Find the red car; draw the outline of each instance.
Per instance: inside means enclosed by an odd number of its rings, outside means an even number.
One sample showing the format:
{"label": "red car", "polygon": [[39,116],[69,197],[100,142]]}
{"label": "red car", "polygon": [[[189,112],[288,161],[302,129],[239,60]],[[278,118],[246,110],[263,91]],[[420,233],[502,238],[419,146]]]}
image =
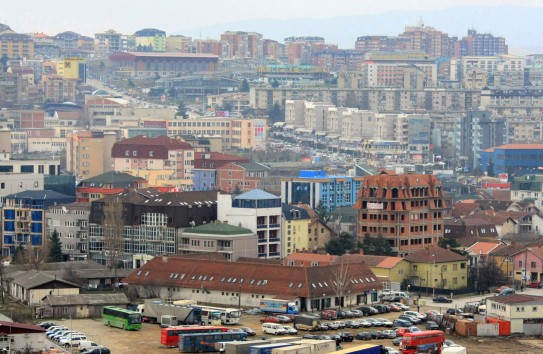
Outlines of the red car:
{"label": "red car", "polygon": [[260,323],[280,323],[279,319],[274,316],[267,316],[265,317],[261,317],[260,319]]}
{"label": "red car", "polygon": [[529,286],[526,287],[535,288],[541,289],[543,285],[543,282],[533,282],[527,285]]}
{"label": "red car", "polygon": [[397,306],[393,304],[389,304],[388,306],[390,307],[391,311],[396,312],[400,312],[401,310],[402,309]]}

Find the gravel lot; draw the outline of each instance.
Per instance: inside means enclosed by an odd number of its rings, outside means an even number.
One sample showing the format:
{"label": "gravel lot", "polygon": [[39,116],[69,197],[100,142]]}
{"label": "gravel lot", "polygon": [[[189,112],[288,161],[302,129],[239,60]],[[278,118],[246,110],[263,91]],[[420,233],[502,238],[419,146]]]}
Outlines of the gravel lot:
{"label": "gravel lot", "polygon": [[[56,321],[76,330],[86,333],[89,338],[107,347],[115,354],[142,353],[174,353],[179,352],[174,348],[165,348],[160,343],[160,326],[144,323],[142,331],[124,331],[120,329],[107,327],[99,319],[93,320],[70,320]],[[542,348],[536,348],[541,344],[540,340],[531,341],[525,340],[520,343],[510,340],[499,338],[486,338],[470,339],[454,336],[447,336],[457,343],[467,347],[470,354],[503,353],[514,353],[533,354],[542,352]],[[260,316],[248,315],[243,314],[240,326],[250,327],[257,332],[256,338],[263,337],[259,320]],[[391,339],[360,342],[356,340],[351,343],[342,343],[344,348],[364,343],[381,344],[392,347]],[[343,330],[355,333],[365,331],[382,330],[382,328],[369,328],[367,329],[349,329]],[[398,313],[389,313],[376,316],[392,320],[398,317]],[[318,332],[324,334],[330,334],[340,331]],[[299,332],[300,337],[306,332]],[[426,307],[420,311],[432,308]]]}

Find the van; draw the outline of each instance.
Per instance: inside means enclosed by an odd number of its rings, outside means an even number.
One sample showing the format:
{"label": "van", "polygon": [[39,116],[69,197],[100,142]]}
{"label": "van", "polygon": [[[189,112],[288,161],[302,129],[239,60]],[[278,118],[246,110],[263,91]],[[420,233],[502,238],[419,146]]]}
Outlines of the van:
{"label": "van", "polygon": [[263,323],[262,326],[262,331],[264,334],[268,334],[281,335],[285,334],[285,330],[283,326],[279,324],[275,323]]}
{"label": "van", "polygon": [[83,340],[87,340],[87,336],[80,334],[71,334],[65,338],[61,339],[59,343],[60,345],[66,348],[70,348],[73,346],[78,346],[81,341]]}
{"label": "van", "polygon": [[78,350],[82,352],[88,350],[90,350],[96,348],[103,348],[103,346],[93,341],[87,340],[82,340],[79,342],[78,349]]}

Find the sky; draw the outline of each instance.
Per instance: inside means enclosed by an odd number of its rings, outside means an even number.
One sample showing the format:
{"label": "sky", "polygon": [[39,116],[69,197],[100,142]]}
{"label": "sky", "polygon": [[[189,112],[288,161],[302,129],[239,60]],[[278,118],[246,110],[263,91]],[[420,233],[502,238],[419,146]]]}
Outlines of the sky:
{"label": "sky", "polygon": [[[0,8],[0,22],[9,25],[15,32],[28,33],[42,32],[51,35],[69,30],[88,36],[110,29],[127,35],[143,28],[156,28],[166,31],[167,35],[172,34],[182,34],[183,30],[253,19],[272,18],[282,20],[296,18],[309,18],[322,19],[331,17],[375,14],[397,10],[424,11],[438,10],[452,6],[465,5],[500,6],[507,5],[543,8],[543,0],[372,0],[239,0],[107,0],[24,0],[20,1],[6,1]],[[232,30],[249,30],[234,27]]]}

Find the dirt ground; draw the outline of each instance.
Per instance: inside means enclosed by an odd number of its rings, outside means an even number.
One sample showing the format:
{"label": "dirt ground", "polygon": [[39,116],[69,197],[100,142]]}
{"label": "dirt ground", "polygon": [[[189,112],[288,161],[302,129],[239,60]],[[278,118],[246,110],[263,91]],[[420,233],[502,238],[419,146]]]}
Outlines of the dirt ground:
{"label": "dirt ground", "polygon": [[[158,325],[144,323],[142,331],[124,331],[120,329],[107,327],[99,319],[93,320],[72,320],[54,321],[87,334],[88,338],[97,342],[109,348],[113,354],[173,353],[178,352],[175,348],[166,348],[160,344],[160,329]],[[543,353],[543,340],[536,339],[514,340],[503,338],[466,338],[452,335],[447,338],[466,347],[469,354],[499,354],[503,353],[512,354],[520,353],[525,354]],[[256,338],[262,337],[261,326],[259,322],[259,316],[247,315],[243,314],[240,326],[250,327],[257,332]],[[379,344],[392,347],[391,340],[374,340],[367,342],[355,341],[351,343],[343,343],[342,347],[346,348],[364,343]],[[380,314],[378,317],[393,319],[397,318],[397,313]],[[375,330],[376,329],[364,329],[344,330],[355,333]],[[306,332],[299,332],[300,337]],[[330,330],[329,334],[335,332]]]}

